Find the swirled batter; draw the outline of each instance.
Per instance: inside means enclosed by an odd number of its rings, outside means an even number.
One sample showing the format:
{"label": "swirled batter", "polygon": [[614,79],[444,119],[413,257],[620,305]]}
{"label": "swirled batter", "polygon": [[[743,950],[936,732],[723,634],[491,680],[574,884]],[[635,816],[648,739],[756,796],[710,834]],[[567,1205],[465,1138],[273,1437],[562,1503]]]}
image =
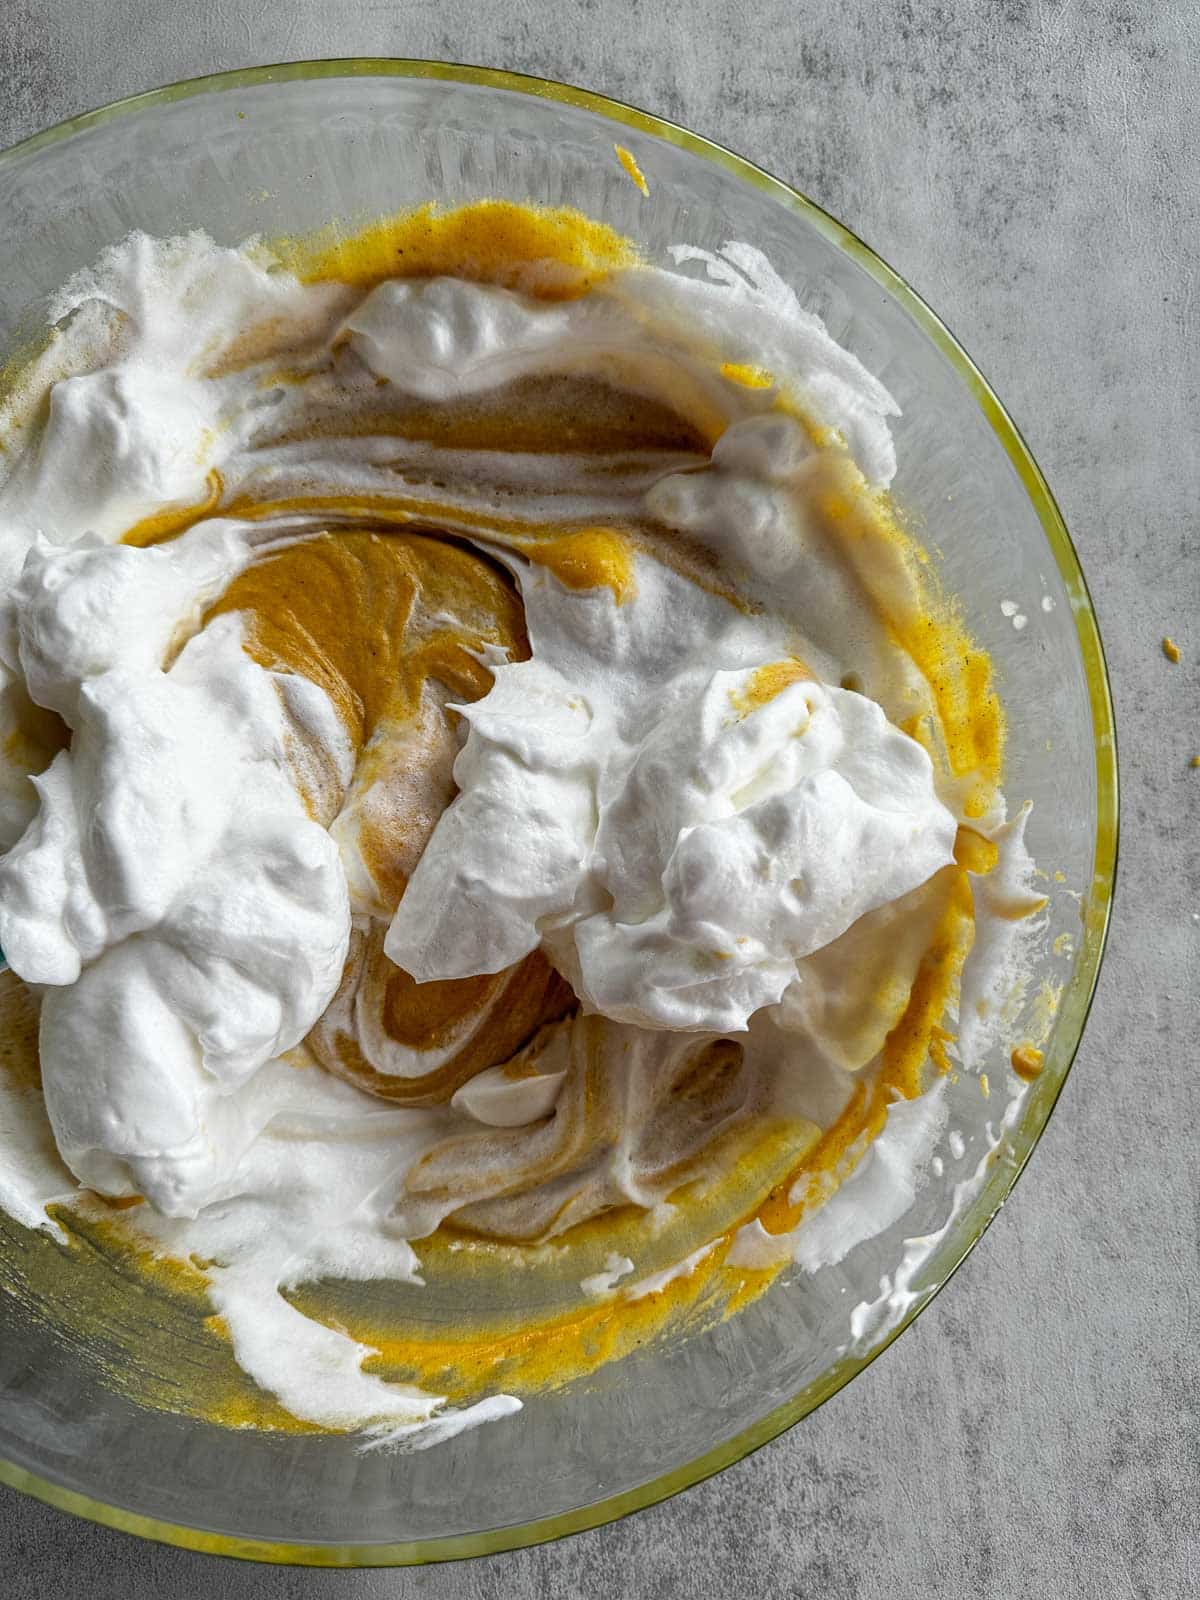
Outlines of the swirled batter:
{"label": "swirled batter", "polygon": [[[174,1263],[264,1398],[257,1419],[428,1437],[511,1410],[528,1387],[565,1381],[659,1329],[733,1309],[805,1249],[805,1223],[888,1130],[904,1154],[877,1226],[910,1192],[940,1118],[938,1075],[982,1059],[988,1017],[1013,968],[1011,929],[1040,909],[1000,791],[1003,721],[990,670],[888,502],[893,402],[752,249],[676,250],[676,271],[650,267],[607,228],[573,214],[487,203],[444,214],[431,208],[319,248],[131,238],[59,294],[53,335],[0,416],[0,652],[6,761],[0,808],[0,940],[15,975],[1,997],[10,1041],[37,1015],[37,1061],[11,1073],[0,1200],[22,1222]],[[451,1323],[422,1325],[421,1298],[436,1281],[458,1301]],[[353,1298],[353,1284],[392,1285],[386,1319]],[[957,1021],[968,958],[971,1017]]]}

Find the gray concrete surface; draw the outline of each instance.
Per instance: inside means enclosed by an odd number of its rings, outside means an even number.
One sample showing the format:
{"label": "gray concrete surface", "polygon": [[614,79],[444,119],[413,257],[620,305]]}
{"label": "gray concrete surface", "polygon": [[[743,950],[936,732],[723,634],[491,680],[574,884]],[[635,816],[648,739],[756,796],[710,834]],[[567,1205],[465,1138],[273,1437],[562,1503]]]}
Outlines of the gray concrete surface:
{"label": "gray concrete surface", "polygon": [[[885,1358],[816,1416],[718,1479],[620,1525],[535,1551],[416,1573],[311,1574],[250,1568],[141,1544],[0,1491],[0,1592],[15,1600],[174,1600],[178,1597],[575,1596],[981,1597],[1185,1596],[1200,1592],[1200,1428],[1193,1298],[1198,1262],[1196,1067],[1200,1066],[1200,775],[1186,761],[1200,746],[1200,559],[1197,555],[1197,249],[1200,239],[1200,14],[1191,0],[975,0],[974,4],[912,0],[693,0],[686,22],[666,0],[583,0],[556,8],[527,0],[250,0],[9,0],[0,11],[0,143],[120,95],[205,71],[304,56],[394,53],[490,63],[578,82],[665,114],[751,155],[842,217],[924,292],[990,376],[1029,438],[1074,530],[1104,628],[1122,733],[1124,829],[1118,913],[1093,1021],[1059,1111],[1015,1197],[952,1287]],[[1172,668],[1158,648],[1164,632],[1180,640],[1185,661]]]}

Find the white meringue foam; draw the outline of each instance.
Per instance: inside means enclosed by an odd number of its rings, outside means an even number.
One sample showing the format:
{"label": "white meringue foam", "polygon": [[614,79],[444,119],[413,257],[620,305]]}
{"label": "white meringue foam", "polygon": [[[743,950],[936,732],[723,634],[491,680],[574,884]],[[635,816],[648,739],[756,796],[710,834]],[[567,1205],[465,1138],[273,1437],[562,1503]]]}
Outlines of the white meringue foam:
{"label": "white meringue foam", "polygon": [[216,523],[189,540],[147,552],[115,546],[33,547],[15,591],[17,656],[30,696],[63,716],[73,741],[35,781],[41,804],[35,821],[0,863],[0,943],[17,973],[44,986],[40,1043],[43,1089],[59,1149],[80,1180],[112,1195],[142,1194],[167,1215],[193,1215],[222,1191],[260,1125],[235,1094],[263,1065],[301,1041],[327,1004],[342,974],[349,934],[348,896],[336,848],[326,831],[308,819],[287,764],[285,708],[271,676],[245,655],[238,618],[223,618],[190,639],[165,673],[159,665],[172,638],[249,558],[248,546],[228,527]]}
{"label": "white meringue foam", "polygon": [[795,976],[797,960],[831,943],[864,913],[902,897],[952,860],[956,822],[935,795],[931,759],[916,742],[887,723],[881,708],[861,695],[807,681],[789,685],[762,707],[742,709],[756,669],[685,672],[663,688],[667,712],[634,744],[620,737],[613,709],[535,661],[498,669],[492,693],[462,711],[471,733],[454,769],[460,793],[434,832],[388,931],[386,953],[419,980],[501,970],[547,939],[587,1006],[609,1017],[653,1028],[715,1033],[745,1030],[751,1014],[778,1001]]}

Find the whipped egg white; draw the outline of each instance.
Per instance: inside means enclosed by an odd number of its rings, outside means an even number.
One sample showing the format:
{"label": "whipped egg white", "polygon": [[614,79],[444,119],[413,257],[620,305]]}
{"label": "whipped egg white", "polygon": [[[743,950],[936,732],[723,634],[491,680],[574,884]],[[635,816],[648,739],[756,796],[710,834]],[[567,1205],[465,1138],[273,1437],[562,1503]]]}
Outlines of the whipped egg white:
{"label": "whipped egg white", "polygon": [[[39,1002],[40,1089],[16,1088],[0,1149],[0,1203],[22,1222],[79,1192],[143,1204],[121,1214],[157,1252],[204,1262],[214,1306],[244,1370],[297,1418],[425,1442],[518,1407],[501,1393],[455,1409],[435,1389],[386,1381],[362,1368],[370,1347],[302,1313],[289,1292],[319,1278],[388,1279],[421,1290],[421,1243],[448,1223],[481,1239],[538,1243],[632,1206],[645,1218],[648,1242],[684,1182],[720,1184],[761,1129],[793,1129],[795,1168],[783,1209],[756,1205],[652,1272],[621,1248],[580,1279],[589,1300],[635,1303],[720,1262],[757,1268],[836,1254],[900,1216],[941,1126],[938,1090],[921,1078],[959,1009],[962,966],[971,957],[971,1058],[1020,970],[1018,930],[1037,915],[1018,821],[1007,824],[998,782],[997,707],[942,702],[915,641],[931,631],[919,574],[884,510],[895,403],[754,251],[677,249],[674,271],[630,258],[563,295],[561,273],[304,281],[257,246],[133,237],[71,281],[52,306],[54,334],[0,414],[0,948]],[[862,1102],[854,1160],[876,1142],[838,1198],[851,1219],[838,1245],[836,1213],[814,1209],[855,1164],[802,1172],[804,1155]],[[933,948],[944,951],[943,1003],[902,1061],[903,1028]]]}

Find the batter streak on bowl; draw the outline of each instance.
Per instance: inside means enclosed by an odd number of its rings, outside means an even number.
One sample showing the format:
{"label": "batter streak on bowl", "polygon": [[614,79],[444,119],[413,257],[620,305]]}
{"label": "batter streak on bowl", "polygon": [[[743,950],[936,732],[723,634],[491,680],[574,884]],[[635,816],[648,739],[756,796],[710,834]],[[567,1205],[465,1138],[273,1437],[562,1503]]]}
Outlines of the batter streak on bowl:
{"label": "batter streak on bowl", "polygon": [[827,1259],[903,1212],[942,1122],[941,1074],[978,1064],[1041,904],[1000,791],[1003,721],[990,670],[890,505],[892,399],[748,246],[675,251],[676,271],[653,268],[597,221],[487,202],[446,214],[429,207],[350,238],[222,250],[205,237],[127,240],[55,298],[52,334],[0,416],[0,651],[6,760],[0,816],[0,939],[14,972],[0,996],[7,1047],[0,1196],[11,1215],[74,1249],[101,1247],[226,1338],[251,1385],[161,1400],[241,1423],[314,1425],[424,1441],[517,1407],[521,1391],[567,1381],[643,1339],[728,1314],[792,1260]]}

